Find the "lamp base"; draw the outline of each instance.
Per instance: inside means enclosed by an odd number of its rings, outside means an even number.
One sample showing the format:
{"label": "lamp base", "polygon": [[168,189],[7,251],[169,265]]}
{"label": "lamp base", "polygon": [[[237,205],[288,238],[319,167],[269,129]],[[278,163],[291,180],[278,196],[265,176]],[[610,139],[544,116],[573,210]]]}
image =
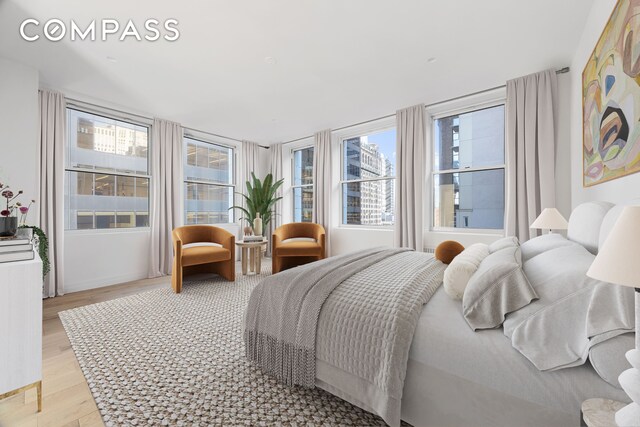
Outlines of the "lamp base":
{"label": "lamp base", "polygon": [[621,386],[633,402],[626,406],[616,412],[615,417],[616,424],[620,427],[636,426],[640,424],[640,288],[635,288],[635,311],[636,333],[636,349],[631,350],[626,353],[626,357],[632,366],[632,368],[625,371],[618,378]]}

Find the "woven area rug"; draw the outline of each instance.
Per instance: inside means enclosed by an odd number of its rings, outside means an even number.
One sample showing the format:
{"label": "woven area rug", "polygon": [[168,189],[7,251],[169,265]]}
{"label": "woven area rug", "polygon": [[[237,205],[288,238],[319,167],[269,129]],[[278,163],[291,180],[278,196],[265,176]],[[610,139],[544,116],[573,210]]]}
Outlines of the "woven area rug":
{"label": "woven area rug", "polygon": [[[181,294],[175,295],[169,287],[132,296],[61,312],[60,317],[106,426],[143,425],[197,426],[280,425],[386,425],[381,419],[321,390],[285,386],[263,374],[245,359],[242,335],[243,314],[251,291],[262,276],[238,276],[235,284],[218,279],[185,283]],[[270,274],[270,265],[263,265],[263,274]]]}

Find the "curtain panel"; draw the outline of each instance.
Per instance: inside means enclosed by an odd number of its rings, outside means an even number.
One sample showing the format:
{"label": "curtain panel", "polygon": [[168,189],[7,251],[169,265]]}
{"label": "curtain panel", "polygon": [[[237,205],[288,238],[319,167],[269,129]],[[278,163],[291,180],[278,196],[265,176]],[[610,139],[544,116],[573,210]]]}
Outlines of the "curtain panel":
{"label": "curtain panel", "polygon": [[51,268],[44,281],[44,297],[50,297],[64,295],[64,264],[63,259],[64,237],[64,180],[65,166],[64,164],[67,128],[65,96],[61,93],[47,90],[39,90],[39,123],[40,145],[40,187],[39,200],[40,226],[49,239],[49,257]]}
{"label": "curtain panel", "polygon": [[[270,171],[273,176],[273,183],[283,178],[284,173],[283,166],[283,145],[279,143],[270,146],[269,150],[270,156]],[[283,201],[279,200],[274,207],[274,213],[271,220],[269,228],[269,238],[270,240],[274,230],[282,224],[283,206]],[[276,197],[282,197],[283,193],[282,186],[276,191]],[[267,244],[267,255],[271,256],[271,244]]]}
{"label": "curtain panel", "polygon": [[173,254],[172,229],[183,225],[184,220],[183,179],[183,131],[180,124],[155,118],[152,127],[152,142],[150,171],[152,176],[150,198],[150,220],[151,230],[150,261],[149,277],[154,277],[171,274]]}
{"label": "curtain panel", "polygon": [[328,257],[330,253],[331,199],[331,159],[332,137],[331,130],[324,130],[314,134],[313,173],[313,181],[314,185],[312,218],[313,222],[322,225],[325,230],[325,244]]}
{"label": "curtain panel", "polygon": [[394,243],[396,247],[408,247],[419,251],[423,251],[423,199],[426,176],[425,166],[426,162],[426,114],[425,105],[421,104],[397,111],[396,118],[397,129],[396,154],[396,205]]}
{"label": "curtain panel", "polygon": [[540,231],[529,229],[530,226],[543,209],[555,207],[555,124],[557,93],[557,78],[554,69],[507,81],[506,120],[505,141],[507,173],[506,186],[507,190],[505,224],[507,235],[516,236],[523,242],[538,235]]}

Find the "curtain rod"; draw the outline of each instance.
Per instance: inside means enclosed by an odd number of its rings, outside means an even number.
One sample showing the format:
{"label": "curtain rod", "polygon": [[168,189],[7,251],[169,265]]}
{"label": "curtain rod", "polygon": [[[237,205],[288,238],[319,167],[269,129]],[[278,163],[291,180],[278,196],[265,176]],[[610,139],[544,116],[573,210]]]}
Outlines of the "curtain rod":
{"label": "curtain rod", "polygon": [[[155,118],[142,115],[125,111],[110,107],[107,107],[89,102],[67,97],[66,96],[66,100],[73,104],[79,107],[86,106],[90,106],[99,109],[111,111],[126,115],[127,116],[131,116],[143,119],[149,121],[153,121]],[[200,130],[184,126],[182,126],[183,130],[194,132],[201,133],[212,136],[242,143],[242,140],[218,134],[210,132]],[[261,148],[267,149],[270,147],[257,144]]]}
{"label": "curtain rod", "polygon": [[[496,90],[505,88],[507,85],[502,85],[460,96],[426,105],[425,108],[431,108],[446,103],[477,95],[483,94],[489,92]],[[396,115],[395,113],[372,119],[348,125],[333,129],[330,131],[339,131],[358,126],[374,122],[392,117]],[[284,142],[281,144],[288,144],[315,137],[313,135],[302,137]],[[563,74],[570,71],[570,67],[564,67],[556,71],[556,74]]]}

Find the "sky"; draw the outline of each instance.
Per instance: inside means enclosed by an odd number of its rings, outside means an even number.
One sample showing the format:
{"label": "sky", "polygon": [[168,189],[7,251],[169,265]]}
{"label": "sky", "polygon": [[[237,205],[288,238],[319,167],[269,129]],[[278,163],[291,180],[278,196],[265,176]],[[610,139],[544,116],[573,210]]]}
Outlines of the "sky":
{"label": "sky", "polygon": [[396,129],[392,128],[384,131],[371,134],[367,135],[368,144],[369,143],[377,144],[379,147],[379,151],[384,154],[385,158],[391,159],[394,165],[395,170],[396,154]]}

